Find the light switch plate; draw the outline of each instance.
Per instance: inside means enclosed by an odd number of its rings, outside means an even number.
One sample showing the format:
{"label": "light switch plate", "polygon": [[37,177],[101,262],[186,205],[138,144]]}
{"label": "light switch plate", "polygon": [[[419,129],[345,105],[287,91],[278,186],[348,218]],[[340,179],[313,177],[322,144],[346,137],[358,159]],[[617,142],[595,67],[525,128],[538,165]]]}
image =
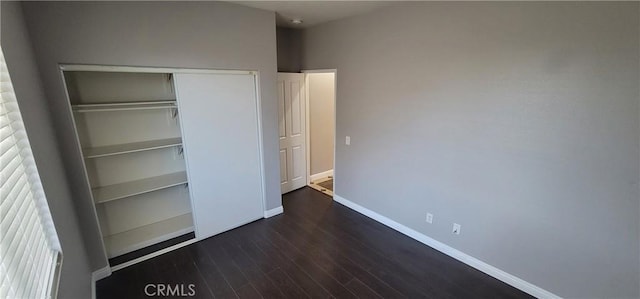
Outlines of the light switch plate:
{"label": "light switch plate", "polygon": [[345,140],[345,144],[348,145],[350,145],[350,140],[351,142],[350,137],[351,136],[346,136]]}

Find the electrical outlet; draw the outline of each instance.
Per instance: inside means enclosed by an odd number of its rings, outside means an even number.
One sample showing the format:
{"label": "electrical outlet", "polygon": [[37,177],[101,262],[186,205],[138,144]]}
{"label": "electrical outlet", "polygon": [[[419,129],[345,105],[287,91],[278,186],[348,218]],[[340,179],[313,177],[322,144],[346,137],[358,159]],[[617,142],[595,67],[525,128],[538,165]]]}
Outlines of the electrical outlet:
{"label": "electrical outlet", "polygon": [[433,214],[429,213],[427,213],[426,216],[426,222],[428,223],[432,223],[433,221]]}
{"label": "electrical outlet", "polygon": [[455,224],[454,222],[453,227],[452,233],[455,234],[459,235],[461,230],[461,225],[456,223]]}
{"label": "electrical outlet", "polygon": [[345,140],[345,144],[348,145],[350,145],[350,140],[351,142],[350,136],[346,136]]}

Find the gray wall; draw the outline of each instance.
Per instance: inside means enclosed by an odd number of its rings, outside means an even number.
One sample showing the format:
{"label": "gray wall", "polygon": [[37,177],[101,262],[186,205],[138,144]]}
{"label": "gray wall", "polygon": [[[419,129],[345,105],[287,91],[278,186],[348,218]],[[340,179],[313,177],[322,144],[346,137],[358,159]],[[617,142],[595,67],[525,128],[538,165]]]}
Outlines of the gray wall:
{"label": "gray wall", "polygon": [[307,77],[309,89],[309,127],[310,137],[310,174],[312,175],[328,171],[333,169],[334,143],[335,122],[334,117],[335,86],[334,81],[335,76],[334,73],[318,73],[316,74],[309,74]]}
{"label": "gray wall", "polygon": [[302,48],[301,49],[302,37],[302,30],[282,27],[278,27],[276,31],[277,41],[277,64],[278,72],[300,72]]}
{"label": "gray wall", "polygon": [[260,71],[260,89],[262,104],[262,113],[266,178],[267,210],[281,206],[278,155],[276,85],[276,38],[274,13],[222,2],[24,2],[23,6],[28,27],[33,43],[44,86],[61,144],[69,176],[74,186],[74,198],[79,207],[82,225],[88,241],[93,269],[107,264],[100,252],[95,220],[90,210],[89,191],[83,184],[79,152],[75,146],[72,125],[58,68],[59,63],[147,66],[223,69],[244,69]]}
{"label": "gray wall", "polygon": [[39,75],[35,62],[33,52],[22,16],[22,11],[19,3],[2,1],[0,5],[0,11],[1,43],[9,71],[38,169],[56,229],[60,239],[64,255],[59,290],[59,298],[90,298],[91,294],[90,284],[91,272],[70,193],[64,171],[60,152],[57,145],[51,119],[48,110],[49,106],[43,92]]}
{"label": "gray wall", "polygon": [[[640,234],[639,173],[640,159],[639,76],[639,3],[542,3],[409,3],[314,27],[305,31],[303,69],[337,68],[337,121],[336,194],[395,220],[496,267],[561,296],[579,298],[639,297]],[[462,224],[461,235],[451,234],[453,221]],[[435,215],[433,225],[424,221],[427,210]],[[351,135],[351,146],[343,145],[344,135]]]}

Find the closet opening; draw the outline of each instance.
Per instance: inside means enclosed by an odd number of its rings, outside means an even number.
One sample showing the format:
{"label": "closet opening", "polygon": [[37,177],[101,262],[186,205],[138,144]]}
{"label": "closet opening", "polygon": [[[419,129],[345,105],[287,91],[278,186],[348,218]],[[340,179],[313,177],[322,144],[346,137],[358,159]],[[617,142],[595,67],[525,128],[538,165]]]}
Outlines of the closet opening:
{"label": "closet opening", "polygon": [[87,188],[94,205],[104,247],[111,266],[123,264],[141,257],[195,238],[193,225],[190,195],[187,186],[187,175],[183,152],[182,136],[172,73],[158,73],[103,71],[73,71],[65,70],[63,74],[67,89],[70,109],[84,166]]}
{"label": "closet opening", "polygon": [[77,185],[78,199],[90,214],[87,221],[96,221],[98,226],[97,236],[112,272],[265,217],[264,179],[261,142],[260,99],[257,89],[258,72],[249,70],[218,70],[76,65],[62,65],[61,72],[67,91],[69,112],[77,145]]}

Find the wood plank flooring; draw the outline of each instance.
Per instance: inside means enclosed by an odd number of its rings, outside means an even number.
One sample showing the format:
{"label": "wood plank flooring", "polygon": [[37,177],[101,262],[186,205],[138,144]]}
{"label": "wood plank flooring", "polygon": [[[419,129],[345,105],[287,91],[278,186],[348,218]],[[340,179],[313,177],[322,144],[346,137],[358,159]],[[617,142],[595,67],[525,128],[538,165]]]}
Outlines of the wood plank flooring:
{"label": "wood plank flooring", "polygon": [[153,284],[146,292],[158,294],[158,284],[183,287],[177,295],[190,295],[189,284],[193,284],[195,294],[186,298],[444,298],[531,298],[528,295],[464,264],[386,227],[335,202],[320,192],[307,187],[283,195],[284,214],[267,219],[260,220],[118,271],[96,284],[97,298],[149,298],[145,293],[145,286]]}

